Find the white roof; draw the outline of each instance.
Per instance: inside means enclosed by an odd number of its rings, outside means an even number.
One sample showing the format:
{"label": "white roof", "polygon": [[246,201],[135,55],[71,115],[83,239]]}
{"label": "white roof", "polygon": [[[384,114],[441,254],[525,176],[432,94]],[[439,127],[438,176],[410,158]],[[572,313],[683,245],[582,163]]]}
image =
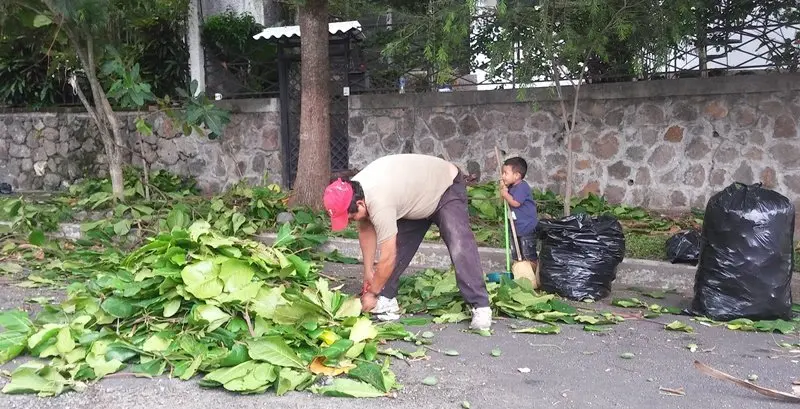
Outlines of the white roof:
{"label": "white roof", "polygon": [[[300,28],[296,24],[295,26],[273,27],[266,29],[252,37],[255,39],[266,39],[266,40],[283,38],[300,37]],[[345,22],[339,22],[329,23],[329,30],[330,34],[341,34],[349,32],[351,30],[358,30],[357,38],[362,39],[365,37],[361,31],[361,24],[357,21],[347,21]]]}

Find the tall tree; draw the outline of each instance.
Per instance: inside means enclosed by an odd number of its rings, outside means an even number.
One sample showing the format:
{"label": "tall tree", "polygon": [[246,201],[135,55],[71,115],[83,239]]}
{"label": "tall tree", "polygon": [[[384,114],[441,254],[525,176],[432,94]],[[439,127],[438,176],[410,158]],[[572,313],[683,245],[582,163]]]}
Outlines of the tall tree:
{"label": "tall tree", "polygon": [[330,178],[331,167],[330,152],[330,83],[328,11],[328,0],[306,0],[299,5],[299,22],[301,37],[301,85],[300,142],[298,168],[292,204],[321,209],[323,192]]}
{"label": "tall tree", "polygon": [[[108,26],[116,9],[112,0],[0,0],[0,18],[4,24],[12,19],[30,19],[33,27],[45,30],[51,30],[53,38],[66,37],[67,52],[77,57],[88,84],[90,95],[86,95],[77,74],[73,73],[70,82],[91,119],[98,129],[108,164],[113,196],[117,200],[124,199],[124,183],[122,169],[124,154],[127,147],[122,127],[112,106],[112,100],[121,108],[144,108],[145,104],[157,101],[149,84],[141,80],[139,64],[126,62],[118,55],[114,36],[108,34]],[[171,101],[162,101],[164,110],[188,132],[194,130],[201,131],[201,126],[208,127],[212,135],[219,135],[228,119],[227,113],[218,109],[202,94],[184,94],[187,110],[173,110]],[[137,128],[142,133],[148,133],[152,130],[143,116],[137,122]],[[101,76],[107,77],[108,91],[104,88]]]}

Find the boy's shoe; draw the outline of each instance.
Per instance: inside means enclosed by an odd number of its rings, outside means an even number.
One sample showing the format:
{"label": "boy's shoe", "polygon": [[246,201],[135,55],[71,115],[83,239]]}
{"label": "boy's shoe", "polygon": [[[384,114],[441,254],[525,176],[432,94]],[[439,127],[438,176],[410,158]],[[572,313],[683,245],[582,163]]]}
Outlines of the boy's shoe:
{"label": "boy's shoe", "polygon": [[396,298],[388,298],[383,296],[379,296],[375,307],[370,312],[375,315],[378,320],[385,321],[392,321],[400,318],[400,309]]}
{"label": "boy's shoe", "polygon": [[477,330],[488,330],[491,328],[492,320],[492,312],[490,307],[481,307],[477,308],[472,308],[472,320],[470,325],[470,329]]}

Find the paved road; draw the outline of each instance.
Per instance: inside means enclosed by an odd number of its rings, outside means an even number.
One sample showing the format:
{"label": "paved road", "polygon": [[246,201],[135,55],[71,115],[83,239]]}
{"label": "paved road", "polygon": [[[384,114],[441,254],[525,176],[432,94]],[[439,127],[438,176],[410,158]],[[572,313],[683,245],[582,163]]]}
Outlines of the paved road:
{"label": "paved road", "polygon": [[[743,379],[754,373],[760,385],[791,391],[791,382],[800,378],[799,358],[780,356],[776,342],[800,343],[797,336],[743,333],[720,328],[709,328],[693,323],[696,334],[668,332],[655,322],[628,321],[605,333],[589,333],[576,326],[565,326],[559,335],[527,335],[510,333],[509,326],[513,324],[524,326],[529,323],[500,319],[491,338],[463,332],[467,323],[411,328],[415,330],[431,330],[436,333],[433,348],[459,350],[460,356],[452,357],[430,352],[430,360],[407,363],[395,360],[393,367],[405,388],[394,398],[352,401],[347,399],[319,397],[306,393],[295,393],[279,398],[270,393],[253,396],[240,396],[220,390],[205,390],[192,381],[122,377],[103,380],[82,393],[68,393],[56,398],[0,395],[0,408],[126,408],[137,409],[173,408],[177,409],[240,408],[340,408],[356,405],[360,408],[459,408],[462,401],[469,401],[473,408],[738,408],[783,408],[791,405],[774,401],[737,386],[702,375],[691,364],[696,359]],[[26,290],[0,283],[0,308],[16,306],[27,297],[52,294],[42,290]],[[332,265],[327,272],[344,278],[345,289],[357,288],[358,267]],[[663,305],[685,306],[690,298],[678,295],[658,302]],[[686,396],[668,396],[659,392],[659,387],[684,388]],[[438,377],[437,386],[424,386],[421,381],[431,375]],[[658,321],[667,322],[677,319],[689,323],[688,317],[662,316]],[[504,354],[493,358],[489,351],[498,347]],[[638,294],[620,290],[613,296],[629,296]],[[636,354],[633,359],[621,359],[620,355],[628,352]],[[622,311],[600,303],[594,308]],[[396,347],[412,350],[414,346],[399,342]],[[694,354],[686,348],[693,343],[700,347]],[[5,369],[14,368],[18,361],[5,365]],[[517,368],[530,368],[530,373],[522,373]]]}

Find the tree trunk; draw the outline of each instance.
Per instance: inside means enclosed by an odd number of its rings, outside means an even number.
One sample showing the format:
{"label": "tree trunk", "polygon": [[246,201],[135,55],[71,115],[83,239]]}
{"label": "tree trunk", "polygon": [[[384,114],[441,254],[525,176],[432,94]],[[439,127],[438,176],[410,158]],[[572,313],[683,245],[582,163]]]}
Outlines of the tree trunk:
{"label": "tree trunk", "polygon": [[[105,93],[96,75],[97,66],[95,61],[94,44],[90,35],[83,42],[80,34],[64,23],[63,28],[73,46],[87,77],[93,97],[93,106],[89,102],[80,87],[75,76],[71,79],[72,86],[87,111],[97,126],[105,149],[109,167],[109,174],[112,184],[112,193],[116,201],[124,200],[124,181],[122,171],[122,151],[124,143],[117,119]],[[59,10],[52,1],[48,0],[45,4],[55,16],[60,15]]]}
{"label": "tree trunk", "polygon": [[299,18],[301,37],[301,102],[299,155],[297,176],[294,182],[293,204],[299,206],[308,206],[315,209],[321,209],[323,192],[330,179],[330,93],[328,11],[328,0],[308,0],[300,8]]}

